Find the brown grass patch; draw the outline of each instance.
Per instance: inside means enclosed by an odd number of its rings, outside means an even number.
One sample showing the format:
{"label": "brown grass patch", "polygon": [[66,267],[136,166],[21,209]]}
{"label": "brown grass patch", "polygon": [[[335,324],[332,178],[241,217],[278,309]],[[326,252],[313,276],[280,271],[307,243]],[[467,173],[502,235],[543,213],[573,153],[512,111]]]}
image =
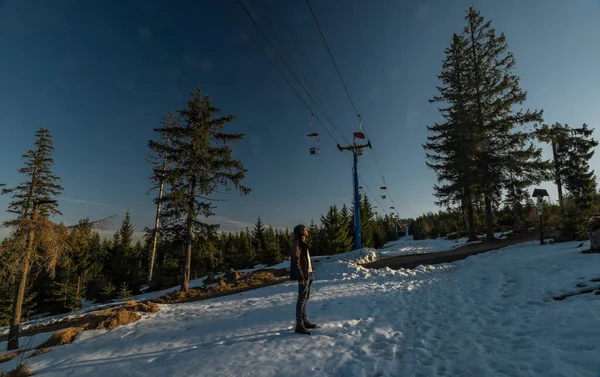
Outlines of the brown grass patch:
{"label": "brown grass patch", "polygon": [[136,312],[125,309],[121,309],[117,311],[110,313],[102,320],[96,325],[95,329],[104,329],[111,330],[119,326],[125,325],[136,321],[142,318]]}
{"label": "brown grass patch", "polygon": [[32,375],[33,375],[33,371],[23,363],[19,363],[16,369],[13,370],[6,373],[2,372],[0,375],[0,377],[28,377]]}
{"label": "brown grass patch", "polygon": [[124,308],[131,311],[138,312],[155,313],[159,310],[157,305],[153,302],[149,301],[143,302],[138,302],[130,301],[125,304]]}
{"label": "brown grass patch", "polygon": [[[58,331],[57,334],[63,330],[73,331],[72,328],[83,328],[83,330],[94,329],[106,329],[110,330],[116,327],[130,323],[138,320],[142,317],[135,312],[143,312],[154,313],[158,311],[158,306],[150,301],[138,303],[129,302],[123,306],[90,313],[84,316],[76,318],[66,318],[60,321],[38,326],[31,327],[20,332],[20,336],[30,336],[42,333],[54,331]],[[0,341],[7,340],[7,335],[0,336]],[[61,343],[66,344],[71,342]],[[42,346],[37,348],[43,348]]]}
{"label": "brown grass patch", "polygon": [[25,350],[17,350],[19,351],[9,352],[8,352],[0,354],[0,363],[8,362],[9,361],[13,359],[24,351]]}
{"label": "brown grass patch", "polygon": [[63,345],[72,343],[72,342],[78,334],[86,329],[83,325],[82,327],[72,327],[60,330],[55,333],[47,340],[42,344],[37,347],[38,350],[45,348]]}
{"label": "brown grass patch", "polygon": [[51,349],[49,348],[42,348],[35,351],[30,355],[26,358],[30,358],[44,354],[51,351]]}
{"label": "brown grass patch", "polygon": [[162,304],[169,304],[186,302],[204,300],[212,298],[235,294],[249,290],[281,283],[287,280],[289,272],[285,269],[262,269],[244,274],[237,272],[233,273],[229,273],[219,279],[218,283],[215,287],[207,288],[192,288],[186,292],[180,291],[171,292],[154,300],[154,302]]}

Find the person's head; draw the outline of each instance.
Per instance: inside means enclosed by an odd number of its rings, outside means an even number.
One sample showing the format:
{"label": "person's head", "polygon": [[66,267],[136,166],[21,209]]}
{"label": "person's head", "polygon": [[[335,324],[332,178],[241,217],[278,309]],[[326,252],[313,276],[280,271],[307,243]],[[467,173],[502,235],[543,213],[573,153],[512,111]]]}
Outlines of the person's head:
{"label": "person's head", "polygon": [[297,240],[305,240],[305,239],[308,234],[308,230],[304,225],[300,224],[294,228],[294,238]]}

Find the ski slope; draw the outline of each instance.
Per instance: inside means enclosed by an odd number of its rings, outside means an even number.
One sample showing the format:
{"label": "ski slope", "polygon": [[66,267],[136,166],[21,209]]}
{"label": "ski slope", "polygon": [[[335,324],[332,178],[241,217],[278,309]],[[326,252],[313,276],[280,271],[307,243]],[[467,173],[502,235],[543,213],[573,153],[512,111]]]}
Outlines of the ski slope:
{"label": "ski slope", "polygon": [[[576,284],[600,277],[600,254],[580,254],[575,242],[542,246],[532,241],[447,264],[419,267],[414,270],[368,270],[353,263],[359,257],[374,258],[365,249],[327,258],[315,258],[316,280],[308,307],[309,319],[324,326],[309,337],[293,333],[296,284],[292,282],[205,301],[173,305],[161,305],[158,313],[145,315],[141,321],[106,332],[81,333],[74,344],[54,348],[51,352],[26,360],[37,376],[253,376],[516,376],[598,376],[600,372],[600,296],[590,293],[555,301],[551,297],[576,290]],[[15,360],[0,365],[0,370],[10,370],[16,365]]]}

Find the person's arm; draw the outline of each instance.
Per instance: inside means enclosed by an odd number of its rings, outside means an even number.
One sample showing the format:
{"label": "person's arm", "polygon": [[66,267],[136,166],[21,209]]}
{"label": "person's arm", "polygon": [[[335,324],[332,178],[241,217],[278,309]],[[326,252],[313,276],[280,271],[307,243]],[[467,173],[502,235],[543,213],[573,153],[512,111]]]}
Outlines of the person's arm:
{"label": "person's arm", "polygon": [[295,247],[296,267],[298,272],[299,282],[301,282],[301,285],[305,280],[305,279],[301,265],[301,249],[298,242],[296,240],[295,243]]}

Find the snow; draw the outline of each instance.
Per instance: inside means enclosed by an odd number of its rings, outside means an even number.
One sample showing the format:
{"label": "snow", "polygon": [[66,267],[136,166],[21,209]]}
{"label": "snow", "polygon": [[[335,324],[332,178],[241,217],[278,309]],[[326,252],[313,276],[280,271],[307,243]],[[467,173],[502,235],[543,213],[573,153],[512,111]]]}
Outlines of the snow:
{"label": "snow", "polygon": [[[121,305],[128,301],[142,301],[153,300],[157,298],[180,289],[180,285],[158,291],[134,295],[130,299],[124,300],[114,299],[107,303],[101,304],[86,300],[82,301],[82,309],[74,311],[64,314],[60,314],[52,316],[34,316],[31,320],[23,322],[21,326],[22,330],[35,326],[45,325],[57,322],[66,319],[75,319],[86,315],[92,312],[102,310]],[[239,270],[239,272],[250,272],[265,268],[274,269],[289,268],[289,261],[285,261],[272,266],[261,265],[257,265],[249,269]],[[203,276],[197,279],[190,280],[190,288],[202,286],[207,276]],[[9,326],[0,327],[0,335],[4,335],[8,334]],[[224,275],[223,273],[215,274],[215,280]],[[212,287],[217,284],[211,284],[206,287]]]}
{"label": "snow", "polygon": [[[103,333],[84,335],[73,344],[54,348],[51,352],[26,360],[37,376],[77,376],[98,377],[106,375],[161,376],[416,376],[595,376],[600,373],[600,296],[583,294],[556,301],[551,297],[577,290],[576,284],[600,277],[600,254],[581,254],[576,242],[540,246],[535,240],[448,264],[418,267],[413,270],[369,270],[356,264],[356,259],[373,258],[374,250],[364,249],[329,257],[315,257],[316,278],[308,307],[309,318],[323,326],[310,336],[293,334],[296,283],[290,282],[209,300],[173,305],[160,305],[160,312],[144,315],[140,321]],[[435,242],[413,241],[415,251],[436,249]],[[401,252],[407,245],[400,242],[383,250]],[[16,365],[14,360],[0,365],[0,370],[10,370]],[[591,287],[600,283],[587,283]]]}
{"label": "snow", "polygon": [[[478,244],[483,241],[477,241],[467,242],[468,238],[464,237],[453,240],[449,240],[444,238],[428,239],[415,241],[412,235],[408,235],[400,238],[398,241],[393,241],[388,243],[381,249],[377,251],[381,258],[389,258],[403,255],[429,253],[445,251],[457,248],[461,246]],[[497,239],[504,239],[512,232],[496,232],[494,234]],[[484,238],[486,235],[479,235],[478,238]]]}
{"label": "snow", "polygon": [[[31,336],[26,336],[20,337],[19,342],[22,349],[33,349],[42,344],[52,336],[56,331],[47,332],[38,334]],[[5,351],[7,346],[7,341],[2,341],[0,344],[0,353]]]}

